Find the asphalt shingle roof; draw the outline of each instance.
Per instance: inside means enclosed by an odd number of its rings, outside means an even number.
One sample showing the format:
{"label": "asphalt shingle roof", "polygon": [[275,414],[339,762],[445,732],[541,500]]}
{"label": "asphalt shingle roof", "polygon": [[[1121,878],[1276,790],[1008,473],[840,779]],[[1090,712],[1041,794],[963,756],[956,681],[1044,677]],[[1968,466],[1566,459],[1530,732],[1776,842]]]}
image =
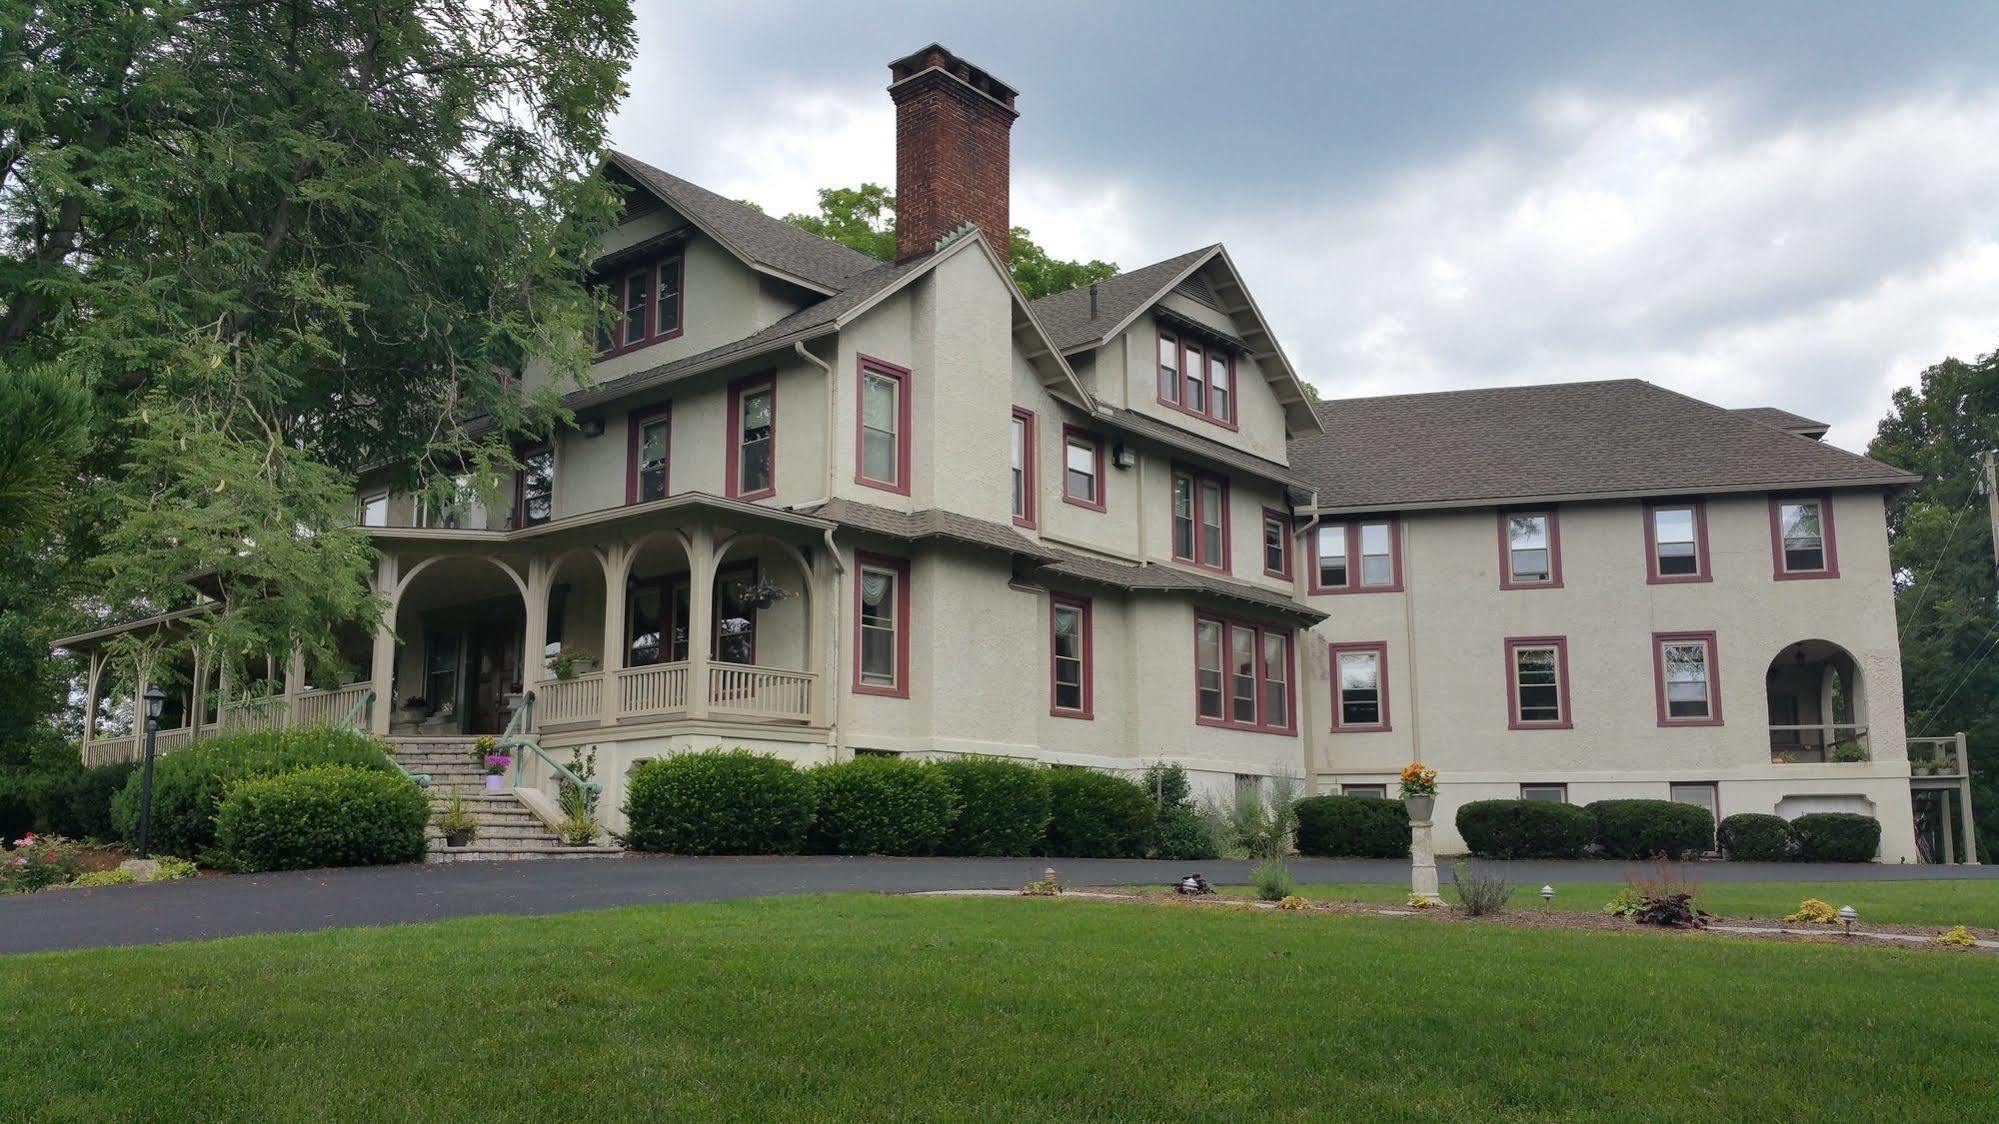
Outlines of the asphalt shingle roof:
{"label": "asphalt shingle roof", "polygon": [[1066,350],[1100,340],[1104,334],[1165,289],[1172,279],[1216,247],[1208,246],[1147,266],[1117,275],[1097,283],[1098,313],[1094,320],[1090,315],[1089,285],[1034,300],[1030,306],[1059,350]]}
{"label": "asphalt shingle roof", "polygon": [[805,514],[857,529],[905,541],[940,539],[1002,550],[1039,561],[1053,561],[1058,555],[1010,527],[941,509],[927,509],[912,513],[836,498]]}
{"label": "asphalt shingle roof", "polygon": [[1830,429],[1829,425],[1779,408],[1766,406],[1737,408],[1731,412],[1788,432],[1798,432],[1822,434]]}
{"label": "asphalt shingle roof", "polygon": [[1226,466],[1281,483],[1310,488],[1311,483],[1283,465],[1142,413],[1121,407],[1099,406],[1096,413],[1127,432],[1152,439]]}
{"label": "asphalt shingle roof", "polygon": [[1326,433],[1295,438],[1288,447],[1292,469],[1317,486],[1322,509],[1350,510],[1459,505],[1591,495],[1666,494],[1792,486],[1895,486],[1918,479],[1891,466],[1771,426],[1747,416],[1636,379],[1324,401],[1315,406]]}
{"label": "asphalt shingle roof", "polygon": [[1316,622],[1329,616],[1282,593],[1241,582],[1197,573],[1166,564],[1132,564],[1058,550],[1059,561],[1039,568],[1041,573],[1129,591],[1180,593],[1209,596],[1247,604]]}

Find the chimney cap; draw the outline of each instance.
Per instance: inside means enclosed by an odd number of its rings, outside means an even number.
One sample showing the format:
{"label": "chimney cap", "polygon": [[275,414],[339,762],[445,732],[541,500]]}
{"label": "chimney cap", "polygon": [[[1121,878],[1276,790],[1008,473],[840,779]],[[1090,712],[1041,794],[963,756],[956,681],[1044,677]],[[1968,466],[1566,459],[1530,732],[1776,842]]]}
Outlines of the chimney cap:
{"label": "chimney cap", "polygon": [[890,89],[929,71],[935,70],[954,79],[1010,111],[1015,111],[1016,90],[980,67],[966,61],[938,43],[934,42],[888,64],[891,74]]}

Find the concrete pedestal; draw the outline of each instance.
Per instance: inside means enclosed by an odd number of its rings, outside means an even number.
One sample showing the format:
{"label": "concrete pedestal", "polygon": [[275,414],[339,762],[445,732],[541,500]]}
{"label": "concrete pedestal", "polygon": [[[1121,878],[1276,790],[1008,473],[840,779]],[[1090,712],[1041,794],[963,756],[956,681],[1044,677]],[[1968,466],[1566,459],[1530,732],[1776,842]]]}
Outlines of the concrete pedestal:
{"label": "concrete pedestal", "polygon": [[1433,841],[1433,821],[1428,819],[1411,819],[1411,897],[1442,905]]}

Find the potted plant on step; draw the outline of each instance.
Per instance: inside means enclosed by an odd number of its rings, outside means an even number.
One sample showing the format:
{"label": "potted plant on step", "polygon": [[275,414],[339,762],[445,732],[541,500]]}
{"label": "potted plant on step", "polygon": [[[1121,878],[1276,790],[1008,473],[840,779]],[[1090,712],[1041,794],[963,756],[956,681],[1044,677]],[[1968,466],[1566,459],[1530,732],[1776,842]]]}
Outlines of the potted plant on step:
{"label": "potted plant on step", "polygon": [[429,714],[429,702],[421,695],[413,695],[403,699],[396,708],[395,717],[397,722],[406,725],[419,725]]}
{"label": "potted plant on step", "polygon": [[464,806],[461,795],[453,792],[445,808],[437,817],[437,825],[445,840],[447,847],[463,847],[477,838],[477,820]]}
{"label": "potted plant on step", "polygon": [[504,774],[512,764],[511,756],[502,752],[495,752],[485,755],[483,763],[486,771],[485,782],[485,792],[496,793],[503,791],[505,786]]}
{"label": "potted plant on step", "polygon": [[1429,822],[1433,818],[1437,786],[1438,771],[1426,768],[1419,763],[1411,763],[1400,774],[1400,790],[1412,822]]}

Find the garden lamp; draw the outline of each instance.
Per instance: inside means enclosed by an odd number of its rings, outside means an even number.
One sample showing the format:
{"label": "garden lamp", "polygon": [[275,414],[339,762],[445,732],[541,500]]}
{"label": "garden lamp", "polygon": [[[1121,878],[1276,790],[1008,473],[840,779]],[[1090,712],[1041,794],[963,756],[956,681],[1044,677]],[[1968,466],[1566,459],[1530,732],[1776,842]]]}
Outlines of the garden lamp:
{"label": "garden lamp", "polygon": [[1844,905],[1836,912],[1836,916],[1850,936],[1853,924],[1858,918],[1857,912],[1851,905]]}
{"label": "garden lamp", "polygon": [[166,697],[164,692],[157,684],[149,685],[143,696],[145,711],[145,717],[149,727],[154,729],[163,710],[164,701]]}
{"label": "garden lamp", "polygon": [[145,714],[145,741],[142,791],[137,849],[138,859],[148,858],[148,849],[155,746],[158,723],[166,695],[157,684],[150,684],[143,695]]}
{"label": "garden lamp", "polygon": [[1555,891],[1551,884],[1544,884],[1539,893],[1544,903],[1544,907],[1550,903],[1555,895]]}

